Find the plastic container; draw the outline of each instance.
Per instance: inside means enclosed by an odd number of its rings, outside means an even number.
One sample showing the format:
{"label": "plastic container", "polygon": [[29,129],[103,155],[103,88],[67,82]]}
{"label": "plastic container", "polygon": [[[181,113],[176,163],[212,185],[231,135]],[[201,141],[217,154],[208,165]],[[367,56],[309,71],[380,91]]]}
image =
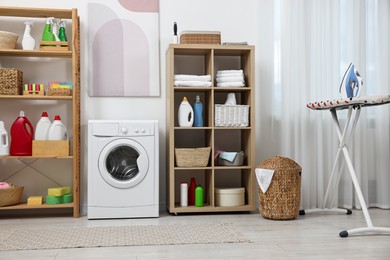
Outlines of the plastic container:
{"label": "plastic container", "polygon": [[188,183],[186,182],[182,182],[180,186],[180,206],[183,207],[187,207],[188,205]]}
{"label": "plastic container", "polygon": [[241,206],[245,204],[245,195],[244,197],[245,192],[245,188],[216,188],[215,191],[216,202],[216,206],[226,207],[227,206]]}
{"label": "plastic container", "polygon": [[50,129],[52,123],[48,116],[47,112],[42,112],[41,118],[40,119],[37,124],[35,129],[35,133],[34,140],[48,140],[49,129]]}
{"label": "plastic container", "polygon": [[19,117],[15,120],[11,127],[11,131],[10,132],[11,136],[10,155],[13,156],[32,156],[32,142],[34,134],[34,130],[31,123],[25,115],[24,111],[20,111]]}
{"label": "plastic container", "polygon": [[202,207],[203,205],[203,187],[202,189],[201,185],[198,185],[195,190],[195,206],[198,207]]}
{"label": "plastic container", "polygon": [[180,105],[178,111],[178,122],[180,127],[191,127],[193,126],[194,116],[194,112],[192,107],[189,103],[186,97],[183,97],[183,100]]}
{"label": "plastic container", "polygon": [[4,126],[4,122],[2,121],[0,121],[0,156],[5,156],[9,155],[9,149],[10,149],[9,145],[9,141],[8,134]]}
{"label": "plastic container", "polygon": [[196,101],[194,104],[194,109],[193,107],[194,113],[194,127],[202,127],[204,126],[203,115],[203,105],[201,101],[200,102],[200,97],[198,94],[196,97]]}
{"label": "plastic container", "polygon": [[53,122],[50,127],[48,134],[48,140],[67,140],[67,129],[64,124],[63,124],[59,115],[56,115]]}
{"label": "plastic container", "polygon": [[43,30],[42,35],[42,41],[55,41],[55,37],[53,33],[52,32],[52,25],[54,17],[49,17],[48,19],[47,17],[46,23]]}
{"label": "plastic container", "polygon": [[33,22],[31,21],[26,21],[25,23],[24,21],[25,27],[25,29],[22,41],[22,46],[23,50],[34,50],[35,48],[35,40],[31,35],[31,27],[33,26]]}
{"label": "plastic container", "polygon": [[196,185],[195,178],[191,178],[191,182],[188,190],[188,205],[191,206],[195,205],[195,193]]}

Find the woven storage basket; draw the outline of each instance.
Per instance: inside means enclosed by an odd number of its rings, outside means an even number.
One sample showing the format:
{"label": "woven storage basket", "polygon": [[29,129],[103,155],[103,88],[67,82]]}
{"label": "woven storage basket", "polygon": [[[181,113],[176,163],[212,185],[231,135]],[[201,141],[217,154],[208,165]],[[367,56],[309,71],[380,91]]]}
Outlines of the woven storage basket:
{"label": "woven storage basket", "polygon": [[0,49],[15,49],[17,40],[18,39],[18,35],[12,32],[0,31]]}
{"label": "woven storage basket", "polygon": [[0,95],[21,95],[22,93],[23,76],[23,72],[17,69],[13,68],[0,68]]}
{"label": "woven storage basket", "polygon": [[183,31],[180,36],[180,43],[183,44],[221,44],[221,36],[220,32],[206,31]]}
{"label": "woven storage basket", "polygon": [[21,198],[24,188],[23,186],[19,187],[11,187],[3,189],[0,189],[0,207],[14,205],[20,203]]}
{"label": "woven storage basket", "polygon": [[276,220],[284,220],[293,219],[297,217],[299,213],[301,186],[301,168],[297,163],[290,159],[277,156],[266,160],[258,164],[257,168],[268,169],[274,170],[273,178],[265,194],[259,187],[259,211],[264,218]]}
{"label": "woven storage basket", "polygon": [[222,126],[226,127],[230,126],[237,127],[242,127],[249,126],[249,105],[226,105],[216,104],[215,107],[215,126]]}
{"label": "woven storage basket", "polygon": [[72,94],[72,90],[67,88],[48,88],[47,93],[48,96],[71,96]]}
{"label": "woven storage basket", "polygon": [[211,149],[211,147],[204,147],[200,148],[175,148],[175,156],[176,166],[181,167],[203,167],[207,166],[209,160]]}

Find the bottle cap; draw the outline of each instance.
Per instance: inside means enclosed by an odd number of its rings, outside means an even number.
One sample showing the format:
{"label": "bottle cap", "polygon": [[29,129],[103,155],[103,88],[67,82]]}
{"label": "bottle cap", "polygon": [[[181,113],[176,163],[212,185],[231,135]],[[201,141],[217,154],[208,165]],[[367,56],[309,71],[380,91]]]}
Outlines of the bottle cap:
{"label": "bottle cap", "polygon": [[47,112],[42,112],[41,118],[42,117],[48,117],[48,116]]}
{"label": "bottle cap", "polygon": [[55,120],[61,120],[60,116],[59,115],[55,115],[54,121]]}
{"label": "bottle cap", "polygon": [[25,117],[25,115],[24,111],[20,111],[19,116],[20,117]]}

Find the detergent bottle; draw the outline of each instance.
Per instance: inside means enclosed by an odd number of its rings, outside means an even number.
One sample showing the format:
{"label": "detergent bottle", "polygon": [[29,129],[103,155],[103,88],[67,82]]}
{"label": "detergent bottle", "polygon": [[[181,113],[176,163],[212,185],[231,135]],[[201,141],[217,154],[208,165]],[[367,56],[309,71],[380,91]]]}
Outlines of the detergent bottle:
{"label": "detergent bottle", "polygon": [[48,140],[48,136],[49,130],[52,124],[48,116],[47,112],[42,112],[42,113],[41,117],[36,126],[35,131],[35,135],[34,140]]}
{"label": "detergent bottle", "polygon": [[9,155],[9,143],[8,134],[4,126],[4,122],[2,121],[0,121],[0,156],[5,156]]}
{"label": "detergent bottle", "polygon": [[48,140],[67,140],[67,130],[64,124],[63,124],[59,115],[56,115],[53,122],[50,127],[48,134]]}
{"label": "detergent bottle", "polygon": [[180,105],[178,111],[178,122],[180,127],[192,127],[194,118],[194,112],[186,97],[184,97],[183,100]]}
{"label": "detergent bottle", "polygon": [[52,32],[52,25],[54,17],[51,17],[47,18],[45,26],[43,32],[42,37],[42,41],[55,41],[55,37],[53,33]]}
{"label": "detergent bottle", "polygon": [[31,35],[31,27],[33,26],[33,22],[31,21],[26,21],[25,23],[24,21],[25,27],[25,29],[22,41],[22,46],[23,50],[34,50],[35,48],[35,40]]}
{"label": "detergent bottle", "polygon": [[24,111],[20,111],[19,117],[15,120],[11,127],[10,133],[11,135],[10,156],[32,156],[32,142],[34,134],[33,127],[31,123],[25,115]]}
{"label": "detergent bottle", "polygon": [[202,127],[204,126],[203,117],[203,105],[201,101],[200,102],[200,97],[198,94],[196,97],[196,101],[194,104],[194,126],[197,127]]}

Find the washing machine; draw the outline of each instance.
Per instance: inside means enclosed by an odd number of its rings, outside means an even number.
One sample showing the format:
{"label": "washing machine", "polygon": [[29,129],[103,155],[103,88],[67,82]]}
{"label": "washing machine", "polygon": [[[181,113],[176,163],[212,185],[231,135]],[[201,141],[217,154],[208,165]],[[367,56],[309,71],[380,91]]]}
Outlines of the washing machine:
{"label": "washing machine", "polygon": [[88,211],[87,215],[88,219],[120,218],[132,218],[155,217],[159,217],[159,153],[158,120],[88,120],[88,127]]}

